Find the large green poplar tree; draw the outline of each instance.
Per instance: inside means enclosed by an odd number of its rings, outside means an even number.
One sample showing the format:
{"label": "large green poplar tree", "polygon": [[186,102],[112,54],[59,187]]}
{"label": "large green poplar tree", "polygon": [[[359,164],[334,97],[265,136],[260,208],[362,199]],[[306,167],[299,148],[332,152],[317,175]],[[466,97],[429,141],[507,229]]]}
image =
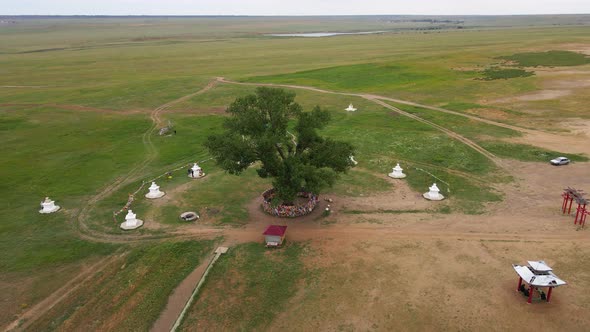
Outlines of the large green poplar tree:
{"label": "large green poplar tree", "polygon": [[[301,189],[318,194],[324,189],[333,185],[339,174],[348,170],[353,165],[349,157],[353,154],[354,148],[348,143],[321,137],[317,131],[327,125],[331,115],[317,106],[310,112],[304,112],[299,104],[294,101],[295,94],[276,88],[259,87],[254,94],[236,99],[226,111],[231,115],[224,123],[225,131],[220,134],[210,136],[205,144],[209,151],[221,167],[229,173],[238,175],[253,163],[259,161],[261,166],[257,171],[260,177],[273,179],[272,184],[276,191],[276,197],[282,202],[288,204],[294,201],[297,194]],[[292,133],[288,131],[289,124],[294,125]]]}

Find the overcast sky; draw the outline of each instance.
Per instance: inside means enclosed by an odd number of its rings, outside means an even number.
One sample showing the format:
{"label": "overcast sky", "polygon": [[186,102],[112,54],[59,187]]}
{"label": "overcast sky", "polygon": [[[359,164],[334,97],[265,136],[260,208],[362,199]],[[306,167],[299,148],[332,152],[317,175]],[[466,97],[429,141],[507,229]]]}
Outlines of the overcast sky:
{"label": "overcast sky", "polygon": [[271,0],[0,0],[0,15],[177,15],[359,15],[404,14],[449,15],[476,14],[483,15],[530,14],[590,13],[590,0],[291,0],[287,1]]}

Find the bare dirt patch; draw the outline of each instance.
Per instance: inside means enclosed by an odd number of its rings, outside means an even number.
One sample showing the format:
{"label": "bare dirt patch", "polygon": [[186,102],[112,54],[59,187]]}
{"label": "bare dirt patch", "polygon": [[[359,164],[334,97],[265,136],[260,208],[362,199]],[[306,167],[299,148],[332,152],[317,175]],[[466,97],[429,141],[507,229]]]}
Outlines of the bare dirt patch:
{"label": "bare dirt patch", "polygon": [[506,112],[498,109],[492,108],[473,108],[475,109],[470,109],[466,110],[466,113],[485,118],[498,121],[502,121],[506,120],[511,116]]}
{"label": "bare dirt patch", "polygon": [[307,264],[312,271],[319,271],[300,288],[300,294],[289,303],[279,319],[275,319],[269,330],[379,330],[383,331],[402,330],[489,330],[491,325],[500,330],[522,329],[535,332],[541,325],[550,330],[569,330],[582,328],[590,323],[590,318],[576,316],[587,309],[588,294],[577,294],[585,285],[578,284],[556,289],[552,304],[540,303],[526,305],[526,299],[515,290],[518,279],[510,264],[542,255],[564,279],[572,280],[575,258],[565,258],[575,247],[581,255],[590,253],[590,247],[583,243],[562,242],[545,245],[541,242],[505,241],[489,241],[477,239],[424,239],[418,238],[392,239],[382,235],[381,239],[358,240],[341,237],[312,241],[312,249],[318,254],[309,258]]}
{"label": "bare dirt patch", "polygon": [[[549,80],[544,82],[544,86],[557,89],[577,89],[590,87],[590,78],[583,78],[579,79],[573,79],[553,80]],[[588,72],[588,76],[590,77],[590,72]]]}
{"label": "bare dirt patch", "polygon": [[550,100],[555,99],[569,95],[572,92],[569,90],[541,90],[533,92],[526,94],[493,100],[492,103],[508,103],[518,101],[531,101]]}
{"label": "bare dirt patch", "polygon": [[507,139],[505,141],[532,145],[555,151],[566,153],[585,154],[590,156],[590,145],[581,143],[590,140],[590,120],[580,119],[578,118],[560,122],[552,122],[552,127],[558,127],[569,130],[570,134],[556,134],[538,131],[525,133],[522,137],[518,137]]}
{"label": "bare dirt patch", "polygon": [[588,55],[590,55],[590,45],[581,43],[582,44],[567,44],[562,46],[564,49],[575,52],[582,53]]}

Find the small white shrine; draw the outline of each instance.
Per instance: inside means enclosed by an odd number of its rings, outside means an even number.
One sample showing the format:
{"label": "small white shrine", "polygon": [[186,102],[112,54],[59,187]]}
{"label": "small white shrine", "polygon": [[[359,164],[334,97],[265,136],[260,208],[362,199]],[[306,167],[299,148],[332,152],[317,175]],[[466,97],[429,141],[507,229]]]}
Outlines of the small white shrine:
{"label": "small white shrine", "polygon": [[42,208],[39,212],[39,213],[46,214],[52,213],[58,211],[60,208],[60,206],[55,205],[55,202],[47,197],[46,196],[45,200],[40,203]]}
{"label": "small white shrine", "polygon": [[406,176],[407,175],[403,173],[403,169],[401,168],[399,163],[397,163],[397,165],[392,169],[392,173],[388,174],[389,177],[397,179],[405,178]]}
{"label": "small white shrine", "polygon": [[429,189],[429,192],[423,194],[423,197],[429,200],[439,201],[444,199],[444,197],[440,192],[439,188],[437,186],[435,182]]}
{"label": "small white shrine", "polygon": [[136,214],[131,211],[133,210],[129,210],[125,218],[125,222],[124,222],[119,226],[124,230],[131,230],[136,229],[142,226],[144,222],[143,221],[136,218]]}
{"label": "small white shrine", "polygon": [[352,156],[349,156],[350,161],[355,165],[358,165],[358,163],[354,158],[354,156],[350,155]]}
{"label": "small white shrine", "polygon": [[145,196],[147,198],[151,199],[155,199],[163,197],[165,194],[166,193],[159,190],[161,188],[154,182],[152,182],[150,187],[149,188],[148,187],[149,191]]}
{"label": "small white shrine", "polygon": [[358,109],[354,108],[354,107],[352,103],[350,104],[349,104],[348,108],[344,109],[347,111],[350,112],[354,112]]}
{"label": "small white shrine", "polygon": [[205,173],[203,172],[201,167],[196,163],[194,163],[194,164],[192,167],[189,172],[188,177],[196,179],[200,178],[205,176]]}

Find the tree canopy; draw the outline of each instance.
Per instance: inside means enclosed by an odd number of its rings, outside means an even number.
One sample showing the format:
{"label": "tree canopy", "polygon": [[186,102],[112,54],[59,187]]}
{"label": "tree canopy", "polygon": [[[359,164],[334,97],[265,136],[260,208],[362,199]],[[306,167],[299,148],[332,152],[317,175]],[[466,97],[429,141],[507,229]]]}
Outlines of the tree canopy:
{"label": "tree canopy", "polygon": [[[272,183],[276,191],[277,198],[283,202],[292,202],[301,189],[318,194],[324,189],[333,185],[339,174],[348,170],[353,164],[349,158],[355,150],[351,144],[322,137],[318,134],[318,130],[323,128],[330,122],[330,113],[317,106],[310,112],[304,112],[299,104],[294,101],[296,94],[275,88],[259,87],[254,94],[238,98],[226,109],[230,116],[224,123],[225,132],[210,136],[205,144],[209,151],[221,167],[229,173],[238,175],[255,162],[259,161],[261,165],[257,172],[260,177],[273,179]],[[293,132],[287,130],[291,125]]]}

